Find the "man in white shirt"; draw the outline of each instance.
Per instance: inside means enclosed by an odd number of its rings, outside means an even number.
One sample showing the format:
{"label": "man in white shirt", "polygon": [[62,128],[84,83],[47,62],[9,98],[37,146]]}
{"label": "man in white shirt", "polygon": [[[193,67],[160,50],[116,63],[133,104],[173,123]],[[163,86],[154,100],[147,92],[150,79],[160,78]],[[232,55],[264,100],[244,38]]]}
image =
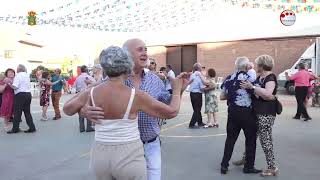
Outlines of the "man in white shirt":
{"label": "man in white shirt", "polygon": [[168,64],[166,69],[167,71],[167,77],[166,86],[166,90],[170,92],[171,95],[172,93],[172,89],[170,79],[173,78],[171,79],[175,78],[175,74],[173,70],[172,71],[172,66]]}
{"label": "man in white shirt", "polygon": [[[78,93],[84,91],[88,86],[89,85],[96,82],[94,78],[92,76],[88,75],[88,70],[87,66],[83,65],[80,69],[81,69],[81,75],[78,76],[76,80],[74,85],[76,88],[76,92]],[[92,125],[91,121],[88,121],[87,119],[87,127],[85,131],[84,119],[86,118],[79,116],[79,126],[80,132],[85,132],[83,131],[90,132],[94,131],[93,127],[92,129]]]}
{"label": "man in white shirt", "polygon": [[17,68],[17,73],[12,84],[9,85],[14,89],[15,98],[14,96],[14,114],[13,125],[12,130],[11,130],[7,132],[8,134],[17,133],[20,131],[19,125],[21,121],[22,112],[24,113],[27,124],[29,127],[29,129],[23,132],[28,133],[32,133],[36,131],[36,130],[30,110],[31,100],[32,100],[31,89],[30,77],[27,73],[26,67],[25,66],[20,64]]}
{"label": "man in white shirt", "polygon": [[249,69],[247,73],[249,76],[249,80],[250,82],[254,82],[256,79],[256,71],[254,69],[254,63],[250,62],[248,66],[248,70]]}

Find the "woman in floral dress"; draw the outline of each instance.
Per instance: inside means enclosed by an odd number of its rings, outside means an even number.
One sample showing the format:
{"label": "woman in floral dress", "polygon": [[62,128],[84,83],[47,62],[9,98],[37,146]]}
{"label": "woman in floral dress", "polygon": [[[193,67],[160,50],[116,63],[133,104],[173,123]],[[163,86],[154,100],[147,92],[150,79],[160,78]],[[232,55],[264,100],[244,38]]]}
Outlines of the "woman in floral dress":
{"label": "woman in floral dress", "polygon": [[207,72],[207,77],[205,77],[200,73],[198,74],[201,78],[203,82],[206,86],[206,88],[204,88],[205,96],[205,113],[207,114],[208,120],[204,128],[219,127],[218,123],[217,122],[216,114],[218,111],[218,99],[215,91],[216,87],[215,79],[216,75],[216,73],[214,69],[210,68]]}
{"label": "woman in floral dress", "polygon": [[47,115],[47,111],[49,104],[49,95],[51,86],[56,84],[60,82],[60,80],[57,81],[53,83],[50,81],[51,77],[49,73],[47,72],[43,72],[42,74],[42,78],[39,82],[41,91],[40,98],[40,106],[42,106],[42,116],[41,120],[45,121],[48,120]]}
{"label": "woman in floral dress", "polygon": [[13,80],[15,76],[15,71],[12,69],[7,69],[5,72],[5,78],[0,85],[0,89],[3,89],[2,96],[2,102],[0,110],[0,117],[4,118],[5,124],[5,131],[7,131],[10,129],[10,125],[9,121],[13,114],[14,100],[14,90],[8,85],[13,83]]}

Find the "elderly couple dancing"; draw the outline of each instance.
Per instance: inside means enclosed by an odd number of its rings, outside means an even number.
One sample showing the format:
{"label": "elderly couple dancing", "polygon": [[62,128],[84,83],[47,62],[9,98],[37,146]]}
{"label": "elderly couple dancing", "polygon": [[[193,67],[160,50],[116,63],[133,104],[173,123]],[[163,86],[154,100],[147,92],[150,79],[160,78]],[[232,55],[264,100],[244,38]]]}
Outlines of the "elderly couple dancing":
{"label": "elderly couple dancing", "polygon": [[[236,165],[244,165],[243,172],[249,174],[261,173],[262,176],[275,176],[278,172],[278,168],[276,167],[273,149],[272,129],[276,116],[277,110],[276,106],[277,80],[276,76],[272,71],[274,65],[274,61],[272,57],[268,55],[261,55],[256,60],[258,77],[254,80],[247,71],[250,69],[250,63],[248,58],[244,57],[237,58],[235,63],[236,67],[236,71],[232,75],[228,76],[222,85],[222,93],[220,99],[227,100],[228,109],[227,132],[223,159],[221,163],[221,173],[225,175],[228,171],[229,161],[232,155],[235,143],[241,130],[244,130],[245,140],[245,155],[242,160],[233,163]],[[268,167],[263,171],[255,169],[254,167],[256,151],[256,138],[259,137],[261,145],[265,155]]]}
{"label": "elderly couple dancing", "polygon": [[[95,142],[92,148],[91,159],[91,164],[97,180],[161,180],[161,152],[159,136],[160,130],[158,123],[159,119],[169,119],[178,115],[182,93],[190,82],[189,73],[182,73],[175,78],[171,79],[173,93],[171,94],[166,90],[163,83],[157,75],[143,71],[148,59],[146,46],[144,42],[138,39],[132,39],[125,42],[122,48],[112,46],[102,51],[100,55],[100,63],[107,78],[102,82],[78,94],[65,103],[63,110],[68,116],[78,113],[96,123]],[[228,77],[222,86],[224,91],[222,98],[227,100],[229,106],[228,111],[227,137],[223,159],[221,165],[221,173],[227,173],[230,159],[232,154],[234,145],[242,128],[245,132],[246,140],[246,155],[240,164],[245,164],[244,173],[260,173],[254,167],[256,143],[256,138],[258,134],[267,159],[268,169],[264,171],[262,175],[275,175],[277,171],[274,160],[272,141],[272,126],[275,118],[275,114],[273,102],[277,87],[275,75],[271,71],[275,61],[269,56],[265,55],[257,58],[258,72],[260,74],[254,84],[245,80],[250,79],[247,73],[249,59],[241,58],[236,61],[237,70],[234,74]],[[252,107],[252,102],[256,108],[254,113]],[[250,94],[254,97],[252,101]]]}
{"label": "elderly couple dancing", "polygon": [[132,39],[125,42],[122,48],[112,46],[102,51],[100,55],[100,63],[107,78],[101,83],[89,88],[85,91],[78,94],[69,100],[64,106],[63,111],[68,115],[73,115],[78,113],[96,123],[95,132],[95,142],[92,149],[91,160],[91,164],[97,180],[161,180],[161,153],[159,136],[160,130],[158,123],[159,119],[169,119],[175,117],[179,112],[182,93],[189,83],[189,73],[182,73],[175,78],[171,79],[173,92],[171,95],[165,88],[163,83],[156,74],[143,72],[148,59],[146,45],[142,40],[136,39]]}

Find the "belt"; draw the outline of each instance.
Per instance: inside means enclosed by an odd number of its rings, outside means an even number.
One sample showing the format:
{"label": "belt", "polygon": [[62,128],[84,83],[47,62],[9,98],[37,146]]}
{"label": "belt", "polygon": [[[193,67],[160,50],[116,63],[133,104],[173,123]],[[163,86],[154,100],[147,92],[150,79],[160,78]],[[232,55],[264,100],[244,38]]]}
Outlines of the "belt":
{"label": "belt", "polygon": [[53,90],[51,91],[55,93],[55,92],[59,92],[61,91],[57,91]]}
{"label": "belt", "polygon": [[146,141],[142,141],[144,145],[145,144],[151,143],[157,140],[158,136],[157,136],[154,138]]}
{"label": "belt", "polygon": [[228,108],[232,108],[245,109],[252,109],[252,106],[247,107],[245,106],[229,105]]}

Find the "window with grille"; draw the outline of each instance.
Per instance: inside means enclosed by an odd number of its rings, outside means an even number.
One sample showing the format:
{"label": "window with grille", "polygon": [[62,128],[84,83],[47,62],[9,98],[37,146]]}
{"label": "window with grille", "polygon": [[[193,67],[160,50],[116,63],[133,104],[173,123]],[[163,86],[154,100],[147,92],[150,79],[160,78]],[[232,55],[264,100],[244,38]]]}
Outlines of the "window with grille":
{"label": "window with grille", "polygon": [[13,58],[14,56],[14,50],[5,50],[4,54],[4,58]]}

